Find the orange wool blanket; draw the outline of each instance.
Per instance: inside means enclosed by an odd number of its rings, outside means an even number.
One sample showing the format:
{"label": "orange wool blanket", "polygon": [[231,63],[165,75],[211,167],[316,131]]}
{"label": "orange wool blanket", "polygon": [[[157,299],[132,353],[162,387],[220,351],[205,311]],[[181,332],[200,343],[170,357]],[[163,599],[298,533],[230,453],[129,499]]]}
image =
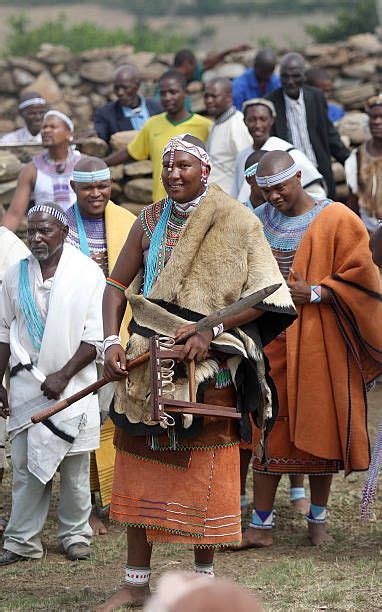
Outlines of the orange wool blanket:
{"label": "orange wool blanket", "polygon": [[288,456],[292,445],[296,451],[293,469],[289,470],[285,461],[283,472],[297,471],[297,463],[302,459],[300,472],[304,472],[304,453],[321,459],[339,461],[347,473],[368,468],[370,457],[367,423],[365,385],[382,372],[382,308],[379,273],[371,258],[368,233],[359,218],[342,204],[333,202],[317,216],[306,232],[295,255],[293,267],[310,285],[321,285],[329,290],[332,297],[332,304],[309,304],[297,307],[300,316],[286,331],[286,345],[276,339],[269,347],[270,364],[274,363],[278,372],[283,371],[283,390],[275,375],[275,382],[279,392],[280,416],[269,437],[270,469],[274,454]]}

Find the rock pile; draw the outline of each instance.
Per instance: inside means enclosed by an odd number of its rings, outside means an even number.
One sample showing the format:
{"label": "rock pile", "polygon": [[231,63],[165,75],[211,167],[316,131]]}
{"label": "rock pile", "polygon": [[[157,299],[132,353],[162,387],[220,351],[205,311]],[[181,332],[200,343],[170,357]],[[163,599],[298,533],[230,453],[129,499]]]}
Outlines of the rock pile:
{"label": "rock pile", "polygon": [[[114,98],[112,82],[114,70],[123,63],[132,63],[140,69],[143,78],[142,91],[145,95],[153,94],[159,77],[172,63],[172,54],[156,55],[150,52],[135,52],[131,46],[89,50],[74,56],[67,47],[43,43],[34,57],[11,57],[0,61],[0,135],[23,125],[18,114],[18,96],[25,90],[37,90],[46,98],[50,106],[70,114],[74,121],[79,149],[88,154],[102,156],[106,155],[108,148],[104,142],[92,135],[94,109]],[[334,96],[349,112],[339,124],[340,133],[350,145],[358,145],[368,136],[366,115],[361,112],[368,97],[382,90],[382,36],[369,33],[351,37],[346,42],[330,45],[311,45],[304,51],[310,65],[322,67],[328,70],[334,80]],[[151,181],[151,162],[138,162],[130,165],[114,167],[112,171],[114,180],[113,197],[117,202],[128,206],[134,212],[139,211],[142,205],[150,201]],[[19,160],[26,162],[36,150],[35,146],[8,150],[0,147],[0,206],[9,203],[21,165]],[[229,56],[220,65],[204,74],[204,81],[214,76],[225,76],[233,78],[253,63],[255,51],[248,51]],[[194,82],[189,84],[188,90],[194,112],[204,112],[203,83]],[[113,138],[111,145],[115,151],[132,138],[132,133],[120,133]],[[343,182],[343,173],[335,168],[335,174],[340,185],[341,196],[346,197],[346,187]]]}

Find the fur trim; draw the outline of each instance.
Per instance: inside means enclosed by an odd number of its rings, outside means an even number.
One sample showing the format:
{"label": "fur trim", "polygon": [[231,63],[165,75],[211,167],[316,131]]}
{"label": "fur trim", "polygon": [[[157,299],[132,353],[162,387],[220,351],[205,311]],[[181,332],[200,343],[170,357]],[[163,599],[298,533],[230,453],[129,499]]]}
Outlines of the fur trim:
{"label": "fur trim", "polygon": [[[263,302],[279,310],[295,310],[288,288],[280,272],[264,234],[261,223],[251,212],[216,186],[211,185],[201,205],[192,212],[183,232],[167,264],[150,294],[150,299],[159,299],[205,315],[235,302],[242,297],[275,283],[281,283],[281,288]],[[116,401],[116,411],[126,413],[131,422],[141,421],[148,424],[150,420],[149,394],[150,384],[149,369],[146,364],[129,373],[129,381],[117,384]],[[188,321],[170,313],[139,295],[142,285],[143,275],[141,271],[126,292],[135,320],[139,325],[153,329],[160,335],[174,336],[177,328]],[[245,358],[254,358],[259,366],[258,371],[266,398],[264,414],[268,415],[270,392],[265,382],[262,352],[246,334],[241,334],[241,341],[229,334],[224,334],[214,341],[215,345],[233,344]],[[127,356],[133,358],[148,349],[148,340],[133,334],[129,342]],[[197,384],[212,377],[216,369],[214,362],[206,361],[196,367]],[[186,380],[176,385],[178,393],[184,398]]]}

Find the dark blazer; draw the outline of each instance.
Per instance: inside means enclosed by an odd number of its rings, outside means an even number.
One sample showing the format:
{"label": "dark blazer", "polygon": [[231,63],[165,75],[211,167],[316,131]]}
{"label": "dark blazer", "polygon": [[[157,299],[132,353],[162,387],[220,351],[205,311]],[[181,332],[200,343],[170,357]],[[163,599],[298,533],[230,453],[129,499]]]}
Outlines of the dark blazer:
{"label": "dark blazer", "polygon": [[[331,164],[331,155],[343,165],[350,153],[342,142],[334,125],[328,118],[327,104],[323,93],[319,89],[308,86],[303,86],[303,94],[306,111],[307,125],[311,143],[317,159],[318,169],[324,177],[328,190],[328,197],[335,199],[335,184],[332,173]],[[276,117],[274,125],[272,129],[272,135],[279,137],[290,142],[290,135],[287,126],[285,104],[282,87],[264,96],[275,104],[276,112]]]}
{"label": "dark blazer", "polygon": [[[108,142],[113,134],[120,131],[127,131],[133,129],[130,119],[124,116],[121,103],[118,101],[110,102],[96,110],[94,116],[94,127],[99,137]],[[145,98],[148,111],[150,116],[162,113],[163,109],[158,101],[152,98]]]}

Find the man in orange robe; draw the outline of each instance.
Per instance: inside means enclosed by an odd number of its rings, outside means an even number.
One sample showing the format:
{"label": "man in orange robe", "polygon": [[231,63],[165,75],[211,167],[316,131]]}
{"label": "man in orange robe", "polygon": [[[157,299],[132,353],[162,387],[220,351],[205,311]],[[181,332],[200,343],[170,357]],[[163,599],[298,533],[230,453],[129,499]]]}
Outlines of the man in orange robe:
{"label": "man in orange robe", "polygon": [[367,423],[366,386],[382,372],[382,309],[378,271],[371,258],[368,233],[359,218],[344,205],[328,200],[315,200],[303,191],[300,180],[301,173],[288,153],[276,151],[268,153],[260,160],[256,175],[257,182],[262,190],[265,202],[255,212],[263,224],[264,232],[288,284],[299,315],[295,322],[267,346],[266,351],[279,398],[279,414],[269,438],[269,460],[267,468],[254,461],[255,476],[254,480],[255,498],[253,518],[243,538],[242,548],[272,545],[273,502],[281,474],[309,474],[312,503],[308,515],[308,534],[313,545],[318,545],[327,540],[326,527],[326,510],[333,474],[343,469],[346,473],[368,469],[370,457]]}

